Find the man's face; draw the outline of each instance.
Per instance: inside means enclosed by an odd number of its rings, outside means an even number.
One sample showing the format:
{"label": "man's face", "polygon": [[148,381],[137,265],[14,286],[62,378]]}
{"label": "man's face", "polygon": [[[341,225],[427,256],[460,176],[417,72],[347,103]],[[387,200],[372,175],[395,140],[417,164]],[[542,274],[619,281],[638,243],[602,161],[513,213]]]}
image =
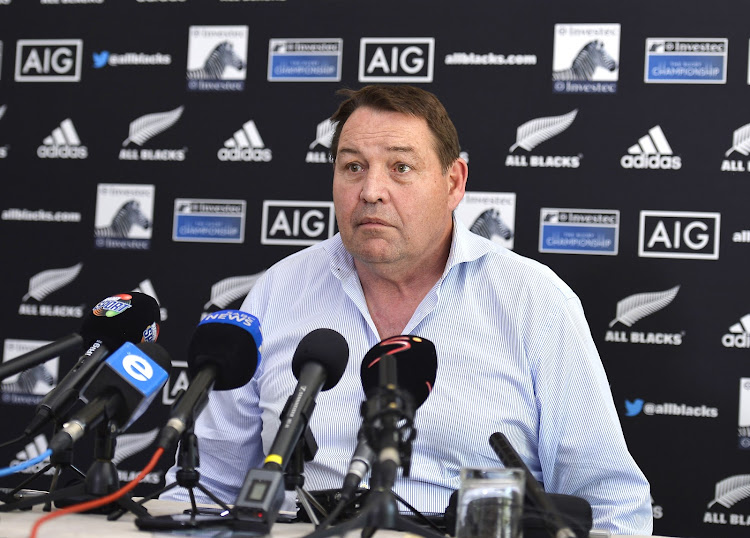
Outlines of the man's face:
{"label": "man's face", "polygon": [[444,255],[452,229],[451,213],[463,196],[466,177],[463,161],[454,164],[447,173],[443,172],[434,145],[434,138],[424,119],[400,113],[360,108],[353,112],[342,128],[334,170],[333,197],[338,225],[344,245],[357,261],[367,264],[389,264],[394,268],[412,269],[427,261],[434,262],[434,255]]}

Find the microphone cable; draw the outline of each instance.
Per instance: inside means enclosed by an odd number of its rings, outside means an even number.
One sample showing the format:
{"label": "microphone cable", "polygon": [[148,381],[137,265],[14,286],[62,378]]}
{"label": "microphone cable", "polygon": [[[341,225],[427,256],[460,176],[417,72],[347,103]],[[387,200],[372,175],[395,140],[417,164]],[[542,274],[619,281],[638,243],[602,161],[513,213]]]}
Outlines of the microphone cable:
{"label": "microphone cable", "polygon": [[52,519],[66,514],[82,512],[103,506],[117,500],[136,487],[141,480],[155,467],[165,450],[160,447],[155,452],[152,458],[143,470],[131,481],[119,490],[98,499],[84,502],[66,507],[46,515],[37,520],[34,524],[30,534],[30,538],[37,538],[38,529],[43,523]]}
{"label": "microphone cable", "polygon": [[47,449],[46,451],[39,455],[33,458],[14,466],[0,469],[0,477],[8,476],[15,473],[19,472],[25,469],[33,466],[43,461],[48,457],[52,455],[53,451],[51,449]]}
{"label": "microphone cable", "polygon": [[11,445],[22,441],[26,439],[26,435],[25,434],[21,434],[15,438],[0,443],[0,448],[4,448]]}

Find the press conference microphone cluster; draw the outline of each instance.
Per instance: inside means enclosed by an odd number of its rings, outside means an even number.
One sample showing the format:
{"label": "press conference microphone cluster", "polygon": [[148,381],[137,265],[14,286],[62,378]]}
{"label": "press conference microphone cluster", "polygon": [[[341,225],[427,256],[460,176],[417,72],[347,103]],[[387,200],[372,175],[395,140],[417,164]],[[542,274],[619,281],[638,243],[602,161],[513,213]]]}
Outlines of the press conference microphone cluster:
{"label": "press conference microphone cluster", "polygon": [[35,435],[49,422],[63,419],[80,396],[81,390],[110,352],[125,343],[154,342],[158,337],[160,318],[159,304],[151,296],[138,292],[130,292],[106,297],[95,305],[84,320],[80,333],[81,340],[88,348],[74,366],[42,400],[37,404],[34,416],[24,431],[24,435],[28,437]]}
{"label": "press conference microphone cluster", "polygon": [[172,408],[168,422],[162,429],[157,441],[157,447],[167,448],[178,439],[187,429],[192,428],[195,419],[207,404],[210,390],[222,391],[238,388],[248,383],[254,374],[260,358],[260,349],[262,342],[259,320],[255,317],[239,310],[222,310],[208,315],[198,325],[190,342],[188,353],[188,370],[190,381],[188,389],[180,395]]}
{"label": "press conference microphone cluster", "polygon": [[284,498],[283,473],[297,444],[307,427],[315,406],[315,400],[318,394],[335,386],[342,377],[348,361],[349,349],[345,339],[335,330],[320,328],[312,331],[303,338],[296,349],[292,361],[292,370],[298,382],[281,413],[281,424],[262,469],[251,469],[247,475],[234,506],[233,513],[238,521],[238,526],[267,531],[275,520]]}

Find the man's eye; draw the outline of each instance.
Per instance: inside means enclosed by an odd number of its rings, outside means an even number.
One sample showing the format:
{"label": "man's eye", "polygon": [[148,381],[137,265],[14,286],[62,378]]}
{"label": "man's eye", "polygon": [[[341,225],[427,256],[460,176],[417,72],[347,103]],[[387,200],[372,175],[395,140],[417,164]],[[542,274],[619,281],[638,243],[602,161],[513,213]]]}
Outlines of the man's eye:
{"label": "man's eye", "polygon": [[403,164],[397,164],[395,168],[397,172],[402,173],[410,172],[411,168],[409,165],[405,164],[401,163]]}
{"label": "man's eye", "polygon": [[348,169],[353,172],[358,172],[362,170],[363,169],[361,165],[357,163],[351,163],[347,165],[347,167]]}

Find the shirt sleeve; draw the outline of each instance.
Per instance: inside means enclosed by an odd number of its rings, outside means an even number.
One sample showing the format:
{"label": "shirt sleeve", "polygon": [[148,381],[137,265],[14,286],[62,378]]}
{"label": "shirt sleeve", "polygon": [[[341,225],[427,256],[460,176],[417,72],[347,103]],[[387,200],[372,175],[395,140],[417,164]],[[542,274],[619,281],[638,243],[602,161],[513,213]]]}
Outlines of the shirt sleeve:
{"label": "shirt sleeve", "polygon": [[649,483],[628,451],[607,378],[578,298],[572,295],[559,303],[556,311],[546,310],[544,330],[536,332],[530,343],[530,358],[537,366],[536,395],[539,414],[539,455],[545,489],[551,492],[574,495],[585,498],[591,503],[595,529],[606,529],[615,534],[630,535],[651,535],[653,524]]}

